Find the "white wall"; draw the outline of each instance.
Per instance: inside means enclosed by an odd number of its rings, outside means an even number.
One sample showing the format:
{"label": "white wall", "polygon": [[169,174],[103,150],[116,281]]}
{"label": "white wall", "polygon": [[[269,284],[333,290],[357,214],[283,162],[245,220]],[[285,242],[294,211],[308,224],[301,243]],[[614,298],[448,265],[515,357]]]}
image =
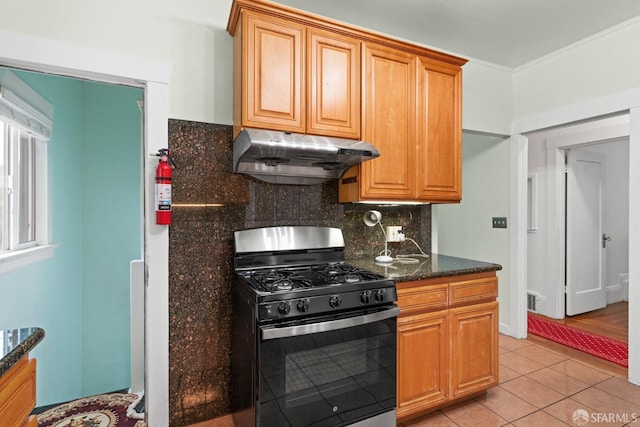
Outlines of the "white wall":
{"label": "white wall", "polygon": [[463,130],[473,131],[499,135],[510,135],[513,106],[513,76],[511,70],[480,61],[472,59],[463,67]]}
{"label": "white wall", "polygon": [[225,29],[232,0],[193,0],[186,2],[167,0],[117,0],[96,3],[79,0],[61,2],[23,1],[3,2],[0,17],[0,29],[8,30],[151,59],[171,63],[173,68],[170,84],[170,118],[225,124],[232,124],[232,41]]}
{"label": "white wall", "polygon": [[[232,124],[232,37],[225,31],[232,0],[194,0],[187,2],[167,0],[138,0],[134,2],[119,0],[99,3],[76,0],[67,0],[63,6],[56,2],[36,2],[29,0],[3,3],[0,19],[0,29],[15,31],[171,63],[173,68],[170,83],[170,118],[221,124]],[[512,88],[510,70],[473,60],[464,67],[463,90],[464,107],[463,124],[466,129],[501,134],[510,134]]]}
{"label": "white wall", "polygon": [[481,135],[465,132],[463,136],[463,195],[461,204],[433,205],[432,210],[437,218],[437,253],[501,264],[504,268],[497,273],[499,281],[499,320],[502,325],[509,325],[509,273],[509,229],[492,229],[492,217],[497,216],[509,217],[509,169],[510,153],[509,140],[500,137]]}
{"label": "white wall", "polygon": [[515,70],[514,77],[514,105],[513,116],[516,120],[568,106],[581,103],[638,87],[640,86],[640,42],[640,19],[635,19],[589,39],[584,40],[546,57]]}

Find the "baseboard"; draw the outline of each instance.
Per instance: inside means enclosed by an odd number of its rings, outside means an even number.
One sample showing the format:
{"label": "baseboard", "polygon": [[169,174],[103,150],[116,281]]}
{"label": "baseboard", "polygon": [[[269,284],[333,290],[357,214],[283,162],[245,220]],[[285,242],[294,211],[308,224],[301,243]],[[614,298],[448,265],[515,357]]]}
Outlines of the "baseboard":
{"label": "baseboard", "polygon": [[619,284],[608,286],[606,288],[606,303],[611,304],[623,301],[624,299],[624,287]]}
{"label": "baseboard", "polygon": [[499,333],[505,335],[509,336],[509,333],[510,329],[509,325],[499,322]]}

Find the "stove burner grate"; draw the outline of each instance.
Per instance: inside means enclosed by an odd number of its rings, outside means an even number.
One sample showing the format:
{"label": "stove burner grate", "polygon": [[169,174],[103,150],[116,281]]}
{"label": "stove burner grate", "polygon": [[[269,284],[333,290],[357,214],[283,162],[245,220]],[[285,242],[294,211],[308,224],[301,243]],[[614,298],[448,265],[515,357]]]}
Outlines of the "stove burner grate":
{"label": "stove burner grate", "polygon": [[375,273],[346,264],[330,264],[332,265],[323,266],[319,268],[318,272],[331,278],[336,283],[354,283],[364,281],[378,280],[382,278]]}
{"label": "stove burner grate", "polygon": [[345,284],[354,284],[360,282],[376,281],[385,278],[378,274],[343,263],[329,263],[298,268],[276,268],[247,272],[244,276],[254,288],[259,291],[272,293],[282,291],[290,291],[299,289],[338,286]]}
{"label": "stove burner grate", "polygon": [[312,281],[309,279],[294,272],[286,271],[271,270],[270,272],[256,274],[252,278],[259,287],[264,291],[273,292],[291,290],[294,288],[306,288],[312,286]]}

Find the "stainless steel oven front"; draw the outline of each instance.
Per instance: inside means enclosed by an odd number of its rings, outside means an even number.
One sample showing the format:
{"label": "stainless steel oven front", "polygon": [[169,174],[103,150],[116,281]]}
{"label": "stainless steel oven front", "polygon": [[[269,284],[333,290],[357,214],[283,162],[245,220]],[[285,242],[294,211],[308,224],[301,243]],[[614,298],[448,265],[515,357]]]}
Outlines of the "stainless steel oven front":
{"label": "stainless steel oven front", "polygon": [[257,417],[261,426],[333,426],[356,425],[361,420],[368,426],[395,426],[396,388],[396,320],[399,310],[396,306],[375,310],[344,314],[339,317],[311,319],[289,324],[264,326],[259,329],[261,337],[258,352],[258,376],[260,400],[257,404]]}

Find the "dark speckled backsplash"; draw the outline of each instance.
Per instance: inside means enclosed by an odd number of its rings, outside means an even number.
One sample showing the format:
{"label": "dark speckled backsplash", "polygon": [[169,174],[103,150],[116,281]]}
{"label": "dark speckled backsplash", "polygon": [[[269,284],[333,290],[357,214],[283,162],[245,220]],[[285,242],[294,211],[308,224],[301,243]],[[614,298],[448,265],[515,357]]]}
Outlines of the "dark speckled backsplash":
{"label": "dark speckled backsplash", "polygon": [[[246,176],[232,173],[232,126],[169,120],[169,145],[178,167],[173,173],[173,222],[170,229],[169,268],[169,355],[169,398],[170,426],[183,426],[219,417],[230,412],[230,372],[231,286],[233,274],[233,232],[242,229],[278,225],[310,225],[338,227],[343,229],[347,259],[374,257],[384,248],[381,227],[367,227],[362,220],[364,213],[371,208],[381,211],[383,225],[402,225],[406,235],[416,241],[426,253],[430,252],[431,236],[431,206],[406,206],[384,207],[338,203],[338,180],[310,186],[274,185],[258,181]],[[389,248],[395,253],[414,253],[418,250],[412,242],[390,243]],[[218,208],[204,205],[223,204]]]}

